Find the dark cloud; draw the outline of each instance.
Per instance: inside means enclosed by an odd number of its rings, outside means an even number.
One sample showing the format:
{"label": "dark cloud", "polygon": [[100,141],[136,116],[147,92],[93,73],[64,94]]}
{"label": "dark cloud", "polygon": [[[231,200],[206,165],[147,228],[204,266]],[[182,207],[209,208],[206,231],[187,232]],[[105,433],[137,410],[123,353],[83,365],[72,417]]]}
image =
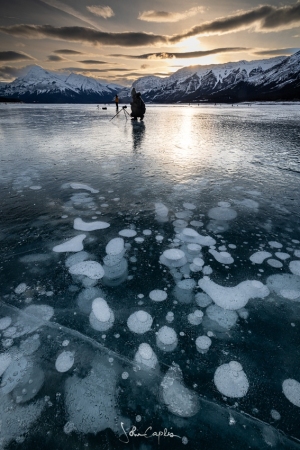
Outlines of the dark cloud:
{"label": "dark cloud", "polygon": [[14,67],[8,66],[3,66],[1,67],[0,68],[0,79],[9,82],[16,78],[19,75],[20,69]]}
{"label": "dark cloud", "polygon": [[105,61],[91,60],[80,60],[82,61],[78,61],[78,62],[86,64],[107,64],[109,63]]}
{"label": "dark cloud", "polygon": [[0,51],[0,61],[15,61],[28,60],[32,60],[35,59],[26,54],[13,51]]}
{"label": "dark cloud", "polygon": [[283,48],[281,49],[271,49],[267,50],[259,51],[254,52],[255,55],[267,56],[270,55],[276,56],[277,54],[278,56],[285,55],[291,55],[300,50],[299,48]]}
{"label": "dark cloud", "polygon": [[49,55],[48,57],[48,61],[57,62],[61,61],[65,61],[66,59],[57,55]]}
{"label": "dark cloud", "polygon": [[191,17],[201,12],[205,9],[202,7],[194,7],[190,9],[183,12],[175,12],[157,11],[153,10],[145,11],[139,14],[138,19],[145,21],[152,22],[174,22]]}
{"label": "dark cloud", "polygon": [[53,53],[61,54],[66,55],[70,55],[83,54],[82,52],[68,49],[61,49],[53,51]]}
{"label": "dark cloud", "polygon": [[290,28],[300,22],[300,2],[295,3],[297,4],[281,7],[276,7],[268,5],[264,5],[245,12],[239,12],[230,16],[217,19],[194,27],[184,33],[171,37],[169,42],[175,43],[185,38],[197,35],[205,35],[222,34],[246,29],[252,26],[256,25],[256,31],[271,31],[279,29],[285,29]]}
{"label": "dark cloud", "polygon": [[133,69],[114,68],[96,69],[98,68],[90,68],[72,67],[68,67],[61,69],[61,71],[80,72],[84,73],[85,72],[112,72],[110,71],[119,72],[125,73]]}
{"label": "dark cloud", "polygon": [[190,58],[201,57],[213,54],[232,52],[237,52],[246,51],[250,48],[238,47],[230,47],[228,48],[218,48],[210,50],[204,51],[182,52],[178,53],[174,52],[151,53],[139,55],[128,55],[116,54],[110,55],[113,57],[122,57],[132,59],[162,59],[185,58]]}
{"label": "dark cloud", "polygon": [[140,32],[133,32],[111,33],[99,31],[83,27],[54,27],[50,25],[27,25],[24,24],[5,27],[0,27],[0,31],[10,35],[32,39],[45,38],[57,39],[78,42],[88,42],[92,44],[98,44],[110,46],[120,46],[131,47],[146,46],[165,43],[169,42],[166,36],[157,35]]}
{"label": "dark cloud", "polygon": [[148,64],[143,64],[139,67],[142,69],[145,69],[151,66]]}

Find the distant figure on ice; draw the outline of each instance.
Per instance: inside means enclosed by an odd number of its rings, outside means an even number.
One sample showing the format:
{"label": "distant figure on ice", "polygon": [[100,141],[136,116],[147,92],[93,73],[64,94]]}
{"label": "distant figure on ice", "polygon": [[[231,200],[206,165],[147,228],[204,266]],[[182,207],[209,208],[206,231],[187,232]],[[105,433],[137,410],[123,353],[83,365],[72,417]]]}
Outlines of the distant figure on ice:
{"label": "distant figure on ice", "polygon": [[119,107],[119,99],[118,95],[116,95],[114,100],[115,102],[116,107],[116,111],[118,111]]}
{"label": "distant figure on ice", "polygon": [[132,100],[131,104],[130,102],[132,113],[131,111],[131,116],[133,120],[137,120],[139,116],[141,121],[143,120],[146,109],[145,104],[142,99],[141,97],[141,93],[137,93],[134,87],[131,92]]}

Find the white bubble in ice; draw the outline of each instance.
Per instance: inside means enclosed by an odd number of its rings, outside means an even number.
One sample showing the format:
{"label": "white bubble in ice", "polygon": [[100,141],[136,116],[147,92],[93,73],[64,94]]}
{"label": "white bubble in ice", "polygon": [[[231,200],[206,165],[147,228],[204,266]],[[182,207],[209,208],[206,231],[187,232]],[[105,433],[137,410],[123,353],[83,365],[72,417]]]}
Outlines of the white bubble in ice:
{"label": "white bubble in ice", "polygon": [[137,233],[136,232],[135,230],[129,229],[124,229],[119,232],[119,234],[120,236],[129,238],[134,237],[135,237]]}
{"label": "white bubble in ice", "polygon": [[224,287],[217,284],[210,280],[209,277],[206,276],[200,279],[198,283],[202,290],[206,292],[218,306],[225,309],[234,310],[240,309],[246,305],[251,298],[263,298],[269,295],[269,289],[259,281],[251,280],[244,281],[233,287]]}
{"label": "white bubble in ice", "polygon": [[207,352],[209,349],[212,343],[211,339],[207,336],[206,335],[202,335],[202,336],[197,337],[196,342],[196,347],[198,351],[198,352],[203,354]]}
{"label": "white bubble in ice", "polygon": [[300,261],[291,261],[289,264],[289,268],[291,272],[295,275],[300,276]]}
{"label": "white bubble in ice", "polygon": [[291,257],[290,256],[288,253],[282,252],[275,252],[275,256],[279,259],[283,260],[283,261]]}
{"label": "white bubble in ice", "polygon": [[272,259],[268,259],[267,262],[271,267],[278,268],[282,268],[283,266],[283,264],[279,261],[275,259],[271,258]]}
{"label": "white bubble in ice", "polygon": [[113,256],[123,254],[124,250],[124,240],[121,238],[115,238],[111,240],[110,240],[108,244],[106,246],[106,253],[111,256]]}
{"label": "white bubble in ice", "polygon": [[237,215],[236,211],[226,206],[226,207],[219,206],[214,208],[213,208],[208,211],[208,216],[212,219],[218,220],[221,221],[229,221],[234,219],[238,216]]}
{"label": "white bubble in ice", "polygon": [[162,255],[160,257],[160,262],[165,265],[171,268],[174,267],[180,267],[186,264],[187,260],[183,251],[178,249],[169,249],[164,251]]}
{"label": "white bubble in ice", "polygon": [[144,369],[153,369],[157,366],[158,362],[157,358],[150,345],[146,343],[142,343],[141,345],[140,343],[138,350],[135,355],[135,361]]}
{"label": "white bubble in ice", "polygon": [[173,221],[173,226],[179,229],[183,229],[183,228],[187,227],[188,223],[188,222],[182,219],[175,219],[177,220]]}
{"label": "white bubble in ice", "polygon": [[218,206],[224,208],[229,208],[231,205],[229,202],[221,201],[219,203],[218,201]]}
{"label": "white bubble in ice", "polygon": [[164,237],[160,235],[157,235],[155,238],[157,242],[162,242],[164,238]]}
{"label": "white bubble in ice", "polygon": [[294,256],[298,258],[300,258],[300,250],[295,250],[294,252]]}
{"label": "white bubble in ice", "polygon": [[219,366],[216,371],[214,375],[214,382],[219,392],[223,395],[227,397],[234,398],[239,398],[243,397],[247,394],[249,387],[249,383],[246,375],[243,369],[241,364],[235,361],[231,361],[230,363]]}
{"label": "white bubble in ice", "polygon": [[35,305],[30,305],[23,310],[26,314],[34,316],[39,319],[41,319],[44,321],[49,321],[52,317],[54,314],[54,310],[51,306],[47,305],[39,305],[33,304]]}
{"label": "white bubble in ice", "polygon": [[174,329],[167,326],[163,326],[158,330],[156,338],[156,343],[159,348],[164,351],[173,351],[176,347],[178,342],[177,335]]}
{"label": "white bubble in ice", "polygon": [[89,320],[92,327],[93,328],[98,331],[106,331],[112,327],[114,322],[114,313],[103,298],[95,298],[92,303],[92,312],[90,313]]}
{"label": "white bubble in ice", "polygon": [[36,352],[40,346],[41,344],[38,333],[33,335],[28,337],[28,338],[21,342],[20,346],[20,350],[25,356],[30,355]]}
{"label": "white bubble in ice", "polygon": [[33,185],[28,187],[30,188],[28,189],[34,190],[38,190],[42,189],[42,186],[38,185]]}
{"label": "white bubble in ice", "polygon": [[210,319],[215,322],[220,326],[225,329],[229,329],[233,327],[237,321],[238,319],[238,314],[234,311],[226,309],[224,309],[216,305],[211,305],[206,309],[206,313],[209,318]]}
{"label": "white bubble in ice", "polygon": [[273,409],[272,409],[270,413],[272,418],[275,420],[279,420],[281,419],[281,415],[280,414],[277,410]]}
{"label": "white bubble in ice", "polygon": [[7,394],[11,392],[22,380],[25,376],[28,370],[29,364],[28,360],[23,356],[21,356],[12,360],[8,366],[3,374],[2,379],[1,386],[0,384],[2,394]]}
{"label": "white bubble in ice", "polygon": [[109,227],[110,225],[109,223],[100,221],[88,222],[90,223],[85,222],[80,218],[75,218],[74,221],[74,228],[75,230],[86,231],[92,231],[105,229]]}
{"label": "white bubble in ice", "polygon": [[160,391],[162,400],[170,412],[176,416],[188,418],[194,416],[198,412],[200,407],[198,397],[196,393],[184,386],[182,372],[179,366],[174,364],[166,373],[160,386]]}
{"label": "white bubble in ice", "polygon": [[202,248],[201,245],[197,244],[192,243],[188,244],[187,245],[187,251],[190,255],[194,255],[195,256],[199,254]]}
{"label": "white bubble in ice", "polygon": [[124,380],[128,379],[129,375],[129,373],[125,371],[124,371],[121,376],[123,380],[124,378]]}
{"label": "white bubble in ice", "polygon": [[278,241],[269,241],[268,243],[270,247],[279,249],[282,248],[282,244],[277,242]]}
{"label": "white bubble in ice", "polygon": [[[94,189],[87,185],[82,183],[73,182],[69,184],[69,185],[72,189],[79,189],[86,190],[92,193],[99,193],[99,190]],[[64,185],[67,187],[68,185]]]}
{"label": "white bubble in ice", "polygon": [[215,245],[216,241],[212,238],[213,237],[200,235],[197,231],[191,228],[184,228],[178,235],[180,240],[187,243],[195,243],[199,244],[203,246],[208,246]]}
{"label": "white bubble in ice", "polygon": [[169,209],[162,203],[158,203],[160,202],[156,203],[155,204],[155,212],[158,217],[163,218],[167,218],[169,211]]}
{"label": "white bubble in ice", "polygon": [[223,251],[219,252],[213,249],[211,249],[210,248],[209,253],[213,255],[216,260],[220,263],[225,264],[231,264],[235,261],[234,260],[228,252]]}
{"label": "white bubble in ice", "polygon": [[89,258],[89,254],[88,253],[84,251],[81,251],[77,253],[68,257],[65,262],[66,267],[69,268],[74,265],[78,263],[86,260]]}
{"label": "white bubble in ice", "polygon": [[177,287],[181,289],[190,291],[194,289],[196,285],[196,284],[195,280],[188,278],[177,282]]}
{"label": "white bubble in ice", "polygon": [[142,419],[143,418],[139,415],[137,415],[136,418],[136,422],[140,422]]}
{"label": "white bubble in ice", "polygon": [[142,334],[150,330],[153,322],[153,320],[150,314],[149,315],[146,311],[140,310],[139,310],[129,316],[127,323],[128,328],[133,332],[138,334]]}
{"label": "white bubble in ice", "polygon": [[149,294],[150,299],[156,302],[160,302],[166,300],[167,298],[167,294],[164,290],[154,289],[156,290],[152,290]]}
{"label": "white bubble in ice", "polygon": [[199,227],[203,226],[203,222],[194,220],[190,222],[190,225],[195,227]]}
{"label": "white bubble in ice", "polygon": [[166,316],[166,320],[170,323],[173,322],[174,318],[174,313],[172,312],[168,312]]}
{"label": "white bubble in ice", "polygon": [[203,315],[204,315],[202,311],[200,310],[196,310],[192,313],[188,314],[188,322],[192,325],[199,325],[202,321]]}
{"label": "white bubble in ice", "polygon": [[20,294],[25,292],[27,288],[27,285],[25,283],[21,283],[15,288],[14,292],[17,294]]}
{"label": "white bubble in ice", "polygon": [[54,247],[53,246],[53,251],[58,253],[63,252],[78,252],[82,250],[83,250],[83,241],[86,237],[86,235],[84,234],[80,234],[71,239],[68,240],[61,244]]}
{"label": "white bubble in ice", "polygon": [[69,272],[73,275],[83,275],[93,280],[97,280],[102,278],[104,275],[104,270],[103,268],[98,262],[94,261],[84,261],[74,265],[69,268]]}
{"label": "white bubble in ice", "polygon": [[144,238],[140,237],[137,237],[134,239],[136,243],[143,243],[144,242]]}
{"label": "white bubble in ice", "polygon": [[195,300],[198,306],[205,308],[206,307],[212,303],[212,300],[207,294],[203,293],[197,293],[195,296]]}
{"label": "white bubble in ice", "polygon": [[283,392],[286,398],[294,405],[298,407],[300,407],[300,383],[294,379],[285,379],[282,385]]}
{"label": "white bubble in ice", "polygon": [[152,233],[152,231],[148,229],[144,229],[146,230],[143,230],[143,234],[146,236],[150,236]]}
{"label": "white bubble in ice", "polygon": [[57,371],[63,373],[68,371],[73,366],[74,362],[74,353],[69,351],[63,351],[57,358],[55,363],[55,367]]}
{"label": "white bubble in ice", "polygon": [[264,260],[271,257],[272,255],[271,253],[264,251],[258,251],[251,255],[249,259],[254,263],[257,264],[262,264]]}
{"label": "white bubble in ice", "polygon": [[10,326],[12,321],[11,317],[7,316],[0,318],[0,331],[4,330]]}

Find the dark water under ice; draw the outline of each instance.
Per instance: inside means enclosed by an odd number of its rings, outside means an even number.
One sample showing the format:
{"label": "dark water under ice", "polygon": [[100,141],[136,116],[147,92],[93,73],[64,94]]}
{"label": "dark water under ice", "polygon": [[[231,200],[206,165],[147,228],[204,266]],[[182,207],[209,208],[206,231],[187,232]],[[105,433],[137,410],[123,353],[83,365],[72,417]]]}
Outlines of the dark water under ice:
{"label": "dark water under ice", "polygon": [[[15,449],[61,448],[88,449],[233,449],[300,449],[300,391],[295,391],[290,402],[283,391],[283,381],[291,379],[300,384],[300,115],[299,104],[258,104],[233,106],[149,106],[143,123],[132,124],[122,112],[113,120],[114,108],[99,109],[94,105],[0,105],[0,218],[0,369],[10,362],[0,379],[0,448]],[[94,280],[70,274],[65,260],[75,252],[54,252],[54,247],[80,234],[86,234],[83,245],[89,259],[103,264],[107,244],[124,229],[136,230],[136,237],[125,237],[124,269],[119,278]],[[204,291],[197,284],[205,276],[218,286],[231,288],[247,280],[258,281],[269,289],[268,295],[249,299],[243,309],[235,309],[236,318],[229,327],[209,317],[208,308],[196,304],[195,295]],[[249,382],[247,393],[240,398],[231,398],[219,392],[213,380],[218,367],[231,361],[240,362]],[[195,272],[190,269],[193,257],[188,253],[184,227],[215,239],[215,246],[202,246],[200,257],[204,260],[204,269]],[[88,320],[95,297],[105,298],[114,315],[113,327],[104,332],[95,330]],[[158,358],[156,370],[140,370],[133,358],[141,343],[148,343]],[[127,318],[137,310],[147,311],[153,318],[152,328],[143,334],[135,334],[127,326]],[[182,249],[191,260],[174,270],[160,263],[160,255],[169,248]],[[173,351],[165,351],[157,346],[155,332],[167,325],[175,330],[179,342]],[[180,374],[172,380],[179,388],[172,391],[177,410],[167,405],[161,385],[167,374]],[[127,441],[121,423],[127,431],[135,425],[141,434],[151,425],[153,433],[166,429],[180,437],[131,436]],[[110,223],[108,228],[92,231],[75,230],[73,226],[76,217],[88,223],[96,220]],[[69,370],[60,373],[54,365],[62,351],[72,352],[74,361]],[[197,337],[209,333],[212,343],[207,353],[198,353],[195,343]],[[166,301],[156,302],[148,297],[155,288],[167,292]],[[187,316],[196,310],[204,312],[200,325],[191,325]],[[229,253],[233,262],[218,262],[209,250]],[[260,264],[249,260],[257,251],[270,253]],[[48,305],[49,309],[40,308],[39,317],[32,316],[31,305]],[[191,289],[182,289],[178,283],[186,279],[196,281]],[[236,212],[230,219],[215,218],[226,211]],[[195,411],[190,414],[185,410],[189,399]],[[165,320],[168,312],[175,313],[172,323]],[[229,310],[221,308],[220,315],[224,318]],[[181,227],[175,220],[184,220]],[[226,290],[219,296],[226,298]]]}

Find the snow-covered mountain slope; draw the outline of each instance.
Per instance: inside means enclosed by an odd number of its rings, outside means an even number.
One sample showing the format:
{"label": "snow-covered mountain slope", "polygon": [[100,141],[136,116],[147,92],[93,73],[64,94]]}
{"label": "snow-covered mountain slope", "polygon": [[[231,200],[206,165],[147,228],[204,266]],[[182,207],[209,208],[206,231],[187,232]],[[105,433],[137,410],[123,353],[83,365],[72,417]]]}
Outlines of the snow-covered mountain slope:
{"label": "snow-covered mountain slope", "polygon": [[142,93],[144,100],[155,102],[196,101],[206,100],[219,101],[276,100],[280,99],[287,100],[300,99],[299,85],[300,81],[300,51],[289,57],[279,57],[256,61],[242,61],[218,65],[198,66],[192,66],[180,69],[169,77],[162,79],[155,77],[144,77],[133,83],[133,87]]}
{"label": "snow-covered mountain slope", "polygon": [[120,91],[123,87],[117,85],[100,83],[96,79],[73,73],[69,74],[50,72],[38,66],[27,66],[16,80],[10,83],[0,87],[0,96],[11,97],[17,97],[25,101],[56,102],[85,102],[90,103],[112,101],[114,95]]}

